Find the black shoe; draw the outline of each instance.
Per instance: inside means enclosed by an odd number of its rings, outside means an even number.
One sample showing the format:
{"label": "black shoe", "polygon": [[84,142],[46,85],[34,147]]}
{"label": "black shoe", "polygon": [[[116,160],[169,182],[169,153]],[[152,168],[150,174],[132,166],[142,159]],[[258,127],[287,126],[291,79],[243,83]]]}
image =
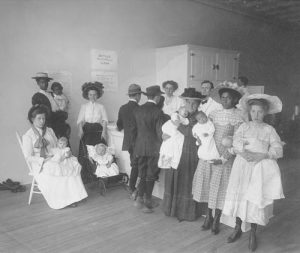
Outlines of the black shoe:
{"label": "black shoe", "polygon": [[216,235],[220,232],[219,227],[219,222],[220,224],[219,219],[214,219],[213,223],[212,224],[211,230],[212,234]]}
{"label": "black shoe", "polygon": [[242,233],[242,232],[241,228],[236,226],[232,234],[228,237],[227,241],[228,243],[232,243],[234,242],[241,237]]}
{"label": "black shoe", "polygon": [[249,244],[248,247],[250,251],[254,252],[257,248],[257,241],[256,237],[255,232],[251,231],[250,234],[249,240]]}
{"label": "black shoe", "polygon": [[213,217],[209,216],[206,216],[204,222],[202,226],[202,230],[205,231],[210,229],[213,222]]}

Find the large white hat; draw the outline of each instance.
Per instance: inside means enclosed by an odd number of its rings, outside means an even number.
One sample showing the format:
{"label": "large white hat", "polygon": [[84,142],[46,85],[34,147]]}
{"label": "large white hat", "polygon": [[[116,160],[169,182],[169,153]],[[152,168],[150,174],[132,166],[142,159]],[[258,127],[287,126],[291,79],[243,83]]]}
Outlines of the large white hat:
{"label": "large white hat", "polygon": [[267,114],[271,114],[278,113],[282,111],[282,102],[277,96],[273,96],[265,94],[252,94],[250,95],[242,98],[240,102],[241,102],[241,106],[245,109],[247,109],[249,105],[248,104],[249,100],[256,99],[263,99],[267,101],[269,106],[269,110],[268,110]]}

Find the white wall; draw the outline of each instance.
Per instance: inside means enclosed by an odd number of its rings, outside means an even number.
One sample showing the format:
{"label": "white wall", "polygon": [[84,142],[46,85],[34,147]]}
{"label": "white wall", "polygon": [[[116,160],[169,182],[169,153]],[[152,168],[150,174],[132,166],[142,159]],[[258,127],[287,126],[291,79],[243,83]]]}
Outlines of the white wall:
{"label": "white wall", "polygon": [[72,127],[71,145],[76,155],[78,143],[75,123],[79,108],[84,101],[81,96],[80,86],[90,79],[90,49],[94,48],[118,51],[119,59],[119,92],[106,92],[101,100],[107,109],[110,119],[115,120],[119,106],[127,101],[125,93],[129,84],[135,81],[144,87],[155,84],[155,69],[154,48],[158,47],[183,44],[192,44],[238,50],[242,53],[240,66],[241,74],[248,75],[253,83],[265,84],[269,90],[279,85],[286,75],[284,71],[279,75],[278,70],[288,68],[288,57],[291,53],[290,44],[291,33],[251,20],[246,17],[215,9],[187,0],[47,0],[0,0],[0,82],[1,86],[0,99],[1,127],[0,137],[2,141],[0,167],[0,180],[10,178],[24,182],[29,182],[25,165],[15,138],[15,130],[24,133],[29,127],[26,116],[31,103],[31,97],[38,89],[32,77],[36,72],[48,70],[53,71],[65,70],[72,73],[71,109],[69,122]]}

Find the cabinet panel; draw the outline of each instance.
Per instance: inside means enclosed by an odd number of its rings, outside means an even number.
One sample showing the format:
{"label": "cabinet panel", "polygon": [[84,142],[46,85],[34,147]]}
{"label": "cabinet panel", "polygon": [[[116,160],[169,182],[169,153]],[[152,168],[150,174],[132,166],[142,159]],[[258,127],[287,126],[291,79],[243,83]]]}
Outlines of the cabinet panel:
{"label": "cabinet panel", "polygon": [[231,81],[237,81],[238,75],[239,54],[235,52],[219,52],[217,55],[217,64],[216,81],[226,81],[224,80]]}
{"label": "cabinet panel", "polygon": [[191,50],[189,54],[190,62],[190,79],[191,81],[200,83],[204,80],[214,80],[216,75],[216,69],[214,68],[216,61],[216,53],[212,51],[196,50]]}

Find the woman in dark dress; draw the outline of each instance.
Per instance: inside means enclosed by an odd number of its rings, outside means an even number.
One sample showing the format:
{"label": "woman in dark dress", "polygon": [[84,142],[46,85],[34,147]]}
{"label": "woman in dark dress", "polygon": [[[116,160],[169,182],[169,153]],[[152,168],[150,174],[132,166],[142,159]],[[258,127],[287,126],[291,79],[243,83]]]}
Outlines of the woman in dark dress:
{"label": "woman in dark dress", "polygon": [[[197,167],[198,160],[197,151],[196,140],[193,136],[192,131],[193,126],[197,123],[195,116],[201,100],[203,98],[200,92],[198,92],[193,88],[186,88],[181,96],[181,98],[185,100],[187,109],[189,113],[188,120],[189,118],[189,123],[187,126],[181,125],[178,126],[178,130],[184,135],[184,140],[181,158],[177,170],[171,168],[166,170],[165,175],[165,190],[162,204],[163,210],[166,216],[170,216],[177,217],[179,221],[185,220],[190,221],[197,219],[197,217],[201,215],[201,211],[200,205],[193,200],[192,193],[192,184],[194,173]],[[163,140],[168,137],[163,136]],[[174,123],[178,125],[178,122]]]}
{"label": "woman in dark dress", "polygon": [[82,167],[81,175],[84,183],[91,182],[94,178],[92,169],[87,158],[87,150],[86,145],[91,145],[95,146],[97,144],[102,143],[106,144],[107,134],[107,126],[108,120],[105,108],[101,103],[95,102],[104,94],[103,88],[103,84],[99,82],[95,82],[93,83],[89,82],[82,85],[82,97],[90,101],[87,103],[82,105],[79,114],[78,118],[77,123],[79,130],[80,143],[79,148],[79,152],[78,159]]}

